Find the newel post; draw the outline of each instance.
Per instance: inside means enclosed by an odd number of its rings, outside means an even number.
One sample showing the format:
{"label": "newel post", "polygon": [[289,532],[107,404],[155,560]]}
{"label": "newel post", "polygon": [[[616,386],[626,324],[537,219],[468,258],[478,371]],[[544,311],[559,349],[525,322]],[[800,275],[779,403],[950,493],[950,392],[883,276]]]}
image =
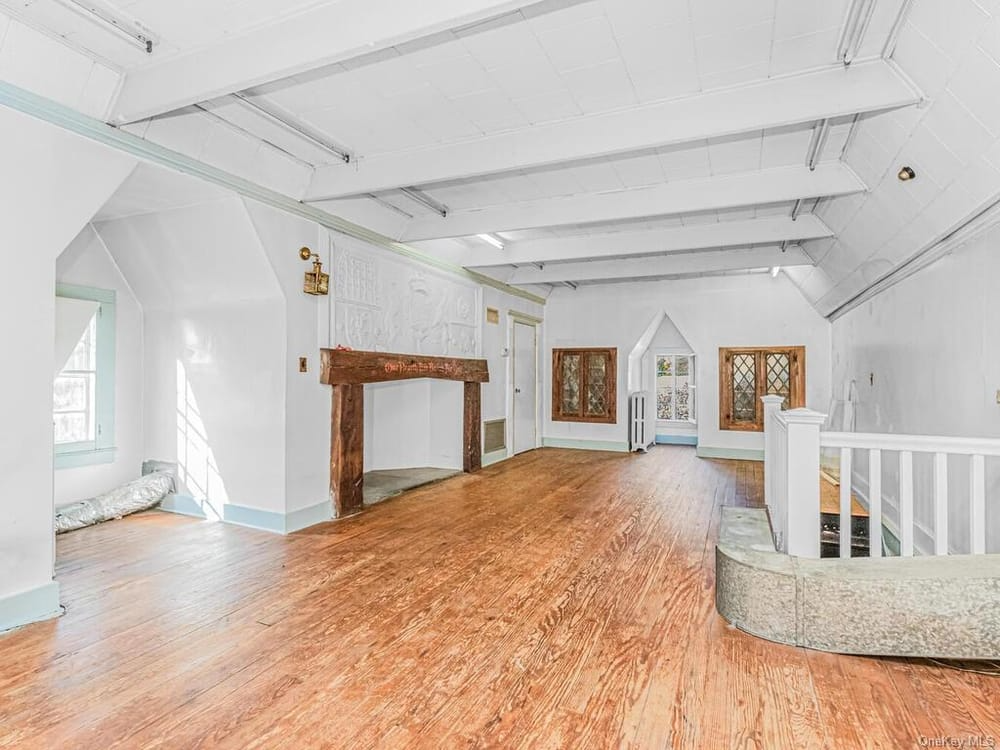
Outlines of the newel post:
{"label": "newel post", "polygon": [[772,503],[775,490],[773,488],[776,444],[775,443],[775,433],[772,423],[773,415],[780,411],[781,404],[784,400],[782,396],[774,395],[766,395],[761,398],[763,405],[764,447],[764,496],[765,504],[768,508],[772,508]]}
{"label": "newel post", "polygon": [[787,495],[788,499],[786,535],[788,554],[802,557],[819,558],[821,533],[820,510],[820,427],[825,422],[827,415],[807,409],[793,409],[779,414],[787,429]]}

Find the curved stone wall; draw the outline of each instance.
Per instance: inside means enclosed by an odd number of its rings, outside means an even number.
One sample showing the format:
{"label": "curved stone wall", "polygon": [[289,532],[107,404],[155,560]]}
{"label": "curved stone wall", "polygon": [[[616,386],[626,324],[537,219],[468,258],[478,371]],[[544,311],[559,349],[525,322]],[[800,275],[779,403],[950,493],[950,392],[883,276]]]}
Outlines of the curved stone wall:
{"label": "curved stone wall", "polygon": [[971,659],[1000,659],[1000,555],[956,555],[943,557],[826,559],[817,560],[792,557],[775,551],[765,510],[724,507],[719,541],[716,550],[716,605],[720,614],[739,629],[772,641],[835,653]]}

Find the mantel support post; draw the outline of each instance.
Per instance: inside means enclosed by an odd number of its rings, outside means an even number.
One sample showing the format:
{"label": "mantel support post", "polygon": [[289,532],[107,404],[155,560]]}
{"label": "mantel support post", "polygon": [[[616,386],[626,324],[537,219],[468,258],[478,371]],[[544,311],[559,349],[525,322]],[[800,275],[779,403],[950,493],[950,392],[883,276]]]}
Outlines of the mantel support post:
{"label": "mantel support post", "polygon": [[331,462],[330,469],[333,516],[338,518],[360,512],[363,508],[364,440],[364,386],[360,384],[333,385],[331,431]]}
{"label": "mantel support post", "polygon": [[477,382],[464,382],[463,444],[463,470],[467,473],[478,471],[482,465],[481,412],[481,384]]}

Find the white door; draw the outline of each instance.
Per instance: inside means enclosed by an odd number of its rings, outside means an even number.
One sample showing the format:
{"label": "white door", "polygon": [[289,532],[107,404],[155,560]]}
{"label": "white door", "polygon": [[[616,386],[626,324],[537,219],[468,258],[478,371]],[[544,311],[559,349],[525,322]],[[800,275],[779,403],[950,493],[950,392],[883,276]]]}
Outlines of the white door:
{"label": "white door", "polygon": [[536,360],[536,326],[518,321],[514,321],[512,354],[513,358],[513,399],[513,450],[515,454],[536,448],[536,397],[537,383]]}

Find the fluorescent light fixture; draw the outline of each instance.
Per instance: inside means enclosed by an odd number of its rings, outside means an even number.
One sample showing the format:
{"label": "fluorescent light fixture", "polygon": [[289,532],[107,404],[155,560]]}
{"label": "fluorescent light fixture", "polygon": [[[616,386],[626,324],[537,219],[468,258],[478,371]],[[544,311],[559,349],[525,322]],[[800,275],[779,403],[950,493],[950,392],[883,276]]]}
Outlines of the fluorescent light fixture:
{"label": "fluorescent light fixture", "polygon": [[398,190],[415,202],[428,208],[438,214],[443,218],[447,218],[449,210],[447,206],[441,203],[419,189],[415,187],[403,187]]}
{"label": "fluorescent light fixture", "polygon": [[293,117],[276,106],[263,100],[252,98],[244,92],[235,92],[231,95],[243,104],[269,120],[337,157],[346,163],[350,163],[351,155],[345,148],[336,144],[299,122]]}
{"label": "fluorescent light fixture", "polygon": [[853,0],[851,5],[838,43],[837,58],[846,66],[850,65],[858,53],[872,17],[875,5],[875,0]]}
{"label": "fluorescent light fixture", "polygon": [[105,4],[89,0],[57,0],[65,7],[79,13],[89,20],[96,20],[118,33],[123,38],[138,46],[148,54],[152,53],[154,44],[158,43],[158,37],[140,22]]}
{"label": "fluorescent light fixture", "polygon": [[491,234],[478,234],[477,237],[487,243],[500,250],[503,250],[505,246],[503,242],[497,237]]}
{"label": "fluorescent light fixture", "polygon": [[780,266],[775,266],[770,269],[770,273],[772,277],[773,278],[777,277],[778,273],[780,272],[781,268]]}
{"label": "fluorescent light fixture", "polygon": [[811,171],[815,170],[829,133],[830,123],[828,119],[824,119],[814,125],[811,140],[807,151],[806,160],[806,164]]}

